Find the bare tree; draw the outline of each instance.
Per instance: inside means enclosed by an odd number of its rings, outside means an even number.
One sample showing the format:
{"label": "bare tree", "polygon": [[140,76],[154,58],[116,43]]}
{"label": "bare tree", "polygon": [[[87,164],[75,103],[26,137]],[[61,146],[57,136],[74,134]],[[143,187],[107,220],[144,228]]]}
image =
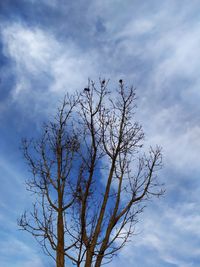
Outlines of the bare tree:
{"label": "bare tree", "polygon": [[[31,233],[41,245],[45,253],[46,253],[55,259],[57,267],[61,267],[65,266],[65,252],[71,248],[65,244],[65,232],[64,223],[67,210],[71,207],[75,199],[75,195],[77,190],[78,180],[73,176],[76,176],[75,163],[79,146],[78,137],[71,131],[72,121],[72,112],[77,103],[77,98],[67,96],[64,100],[60,109],[58,110],[57,115],[54,121],[44,125],[41,139],[35,142],[31,141],[23,140],[22,145],[23,151],[33,177],[27,181],[27,189],[37,195],[36,201],[33,206],[33,210],[28,217],[26,212],[22,215],[18,223],[22,229]],[[52,249],[55,253],[51,253]]]}
{"label": "bare tree", "polygon": [[[118,88],[114,93],[108,92],[108,81],[101,80],[98,89],[93,81],[89,81],[88,86],[77,98],[64,103],[59,111],[56,123],[51,123],[45,129],[44,136],[35,148],[36,153],[40,158],[36,160],[29,151],[27,141],[24,142],[24,154],[29,163],[34,177],[32,181],[28,183],[30,189],[39,194],[40,200],[39,206],[34,205],[34,211],[30,214],[34,220],[32,225],[24,213],[19,223],[23,229],[29,231],[40,241],[43,248],[50,254],[46,241],[56,253],[56,259],[57,267],[64,267],[64,260],[65,256],[77,266],[83,266],[88,267],[93,266],[98,267],[110,261],[113,257],[126,243],[134,232],[138,218],[138,214],[142,212],[144,207],[144,202],[152,196],[160,196],[163,192],[156,175],[162,164],[161,148],[150,148],[148,155],[141,152],[144,139],[144,135],[141,125],[135,121],[134,116],[136,105],[135,91],[133,87],[127,88],[120,79]],[[70,123],[73,116],[73,125]],[[53,228],[57,226],[57,232]]]}

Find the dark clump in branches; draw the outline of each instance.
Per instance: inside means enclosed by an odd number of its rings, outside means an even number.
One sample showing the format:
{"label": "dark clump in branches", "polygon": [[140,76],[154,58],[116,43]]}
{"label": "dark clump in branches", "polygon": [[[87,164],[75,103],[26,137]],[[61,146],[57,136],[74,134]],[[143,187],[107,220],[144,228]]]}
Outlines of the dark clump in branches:
{"label": "dark clump in branches", "polygon": [[33,175],[32,179],[27,182],[28,189],[37,194],[37,200],[29,217],[25,212],[19,221],[19,225],[25,230],[29,232],[38,240],[45,251],[55,259],[57,267],[65,267],[65,257],[77,266],[83,266],[88,267],[93,266],[98,267],[107,262],[123,247],[134,232],[134,227],[138,219],[138,214],[143,210],[144,202],[152,196],[160,196],[163,192],[156,176],[157,171],[161,168],[162,161],[161,148],[151,148],[148,154],[141,153],[144,138],[144,134],[141,125],[133,119],[136,106],[135,90],[131,87],[127,88],[124,84],[123,80],[119,80],[118,90],[113,94],[107,90],[108,82],[103,79],[97,89],[95,82],[89,81],[88,86],[83,92],[72,97],[67,96],[58,112],[54,122],[51,122],[44,127],[44,134],[38,142],[33,143],[23,142],[24,154]]}

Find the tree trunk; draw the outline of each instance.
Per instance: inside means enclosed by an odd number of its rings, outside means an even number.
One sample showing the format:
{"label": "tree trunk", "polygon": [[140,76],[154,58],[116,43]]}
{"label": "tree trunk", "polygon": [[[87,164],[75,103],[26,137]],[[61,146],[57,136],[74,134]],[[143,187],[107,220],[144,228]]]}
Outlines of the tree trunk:
{"label": "tree trunk", "polygon": [[65,266],[65,262],[64,247],[64,229],[63,216],[62,211],[60,211],[58,212],[57,229],[57,238],[58,238],[57,242],[56,259],[56,267],[63,267]]}
{"label": "tree trunk", "polygon": [[88,250],[86,255],[86,259],[85,266],[83,267],[91,267],[92,265],[92,259],[93,255],[92,255],[91,251]]}
{"label": "tree trunk", "polygon": [[95,265],[95,267],[100,267],[104,256],[104,254],[100,255],[98,255]]}

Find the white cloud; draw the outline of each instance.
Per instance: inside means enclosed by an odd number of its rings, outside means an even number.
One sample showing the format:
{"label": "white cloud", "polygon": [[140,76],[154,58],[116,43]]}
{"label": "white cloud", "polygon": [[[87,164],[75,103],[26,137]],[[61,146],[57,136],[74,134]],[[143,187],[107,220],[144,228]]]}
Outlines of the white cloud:
{"label": "white cloud", "polygon": [[21,213],[27,208],[32,205],[31,202],[33,200],[30,195],[25,189],[25,177],[24,173],[19,170],[16,166],[16,162],[13,163],[13,157],[6,158],[5,155],[0,155],[0,165],[1,173],[0,178],[1,182],[0,195],[0,229],[1,227],[0,236],[0,250],[1,266],[8,267],[28,267],[26,266],[35,267],[44,267],[44,264],[41,255],[39,255],[40,247],[36,246],[28,239],[26,239],[26,234],[19,234],[19,228],[17,224],[17,218],[19,218]]}
{"label": "white cloud", "polygon": [[158,144],[162,145],[164,154],[165,168],[171,168],[178,169],[182,173],[189,173],[193,170],[199,169],[199,162],[198,157],[200,149],[200,144],[199,140],[200,132],[200,126],[188,120],[184,113],[179,106],[174,106],[167,108],[163,108],[159,113],[152,115],[152,119],[147,126],[149,131],[148,134],[148,143],[153,144]]}
{"label": "white cloud", "polygon": [[[200,92],[199,90],[200,84],[199,73],[200,63],[197,56],[200,52],[199,41],[200,43],[200,31],[199,24],[187,19],[191,7],[183,9],[175,16],[174,15],[177,5],[172,3],[172,9],[167,5],[165,9],[159,11],[159,13],[151,14],[141,19],[134,18],[124,27],[124,31],[118,33],[127,36],[122,43],[123,48],[127,51],[129,56],[139,55],[140,59],[144,60],[143,64],[150,64],[149,76],[143,78],[145,88],[137,88],[141,97],[139,101],[140,105],[138,112],[142,114],[141,118],[146,126],[145,130],[147,130],[149,143],[156,143],[163,146],[166,163],[175,168],[177,168],[183,172],[193,170],[199,168],[198,156],[200,149],[200,144],[199,139],[200,129],[196,117],[199,111]],[[141,31],[138,31],[136,25],[143,19],[148,30],[146,31],[141,26]],[[140,35],[143,35],[144,39],[140,39]]]}
{"label": "white cloud", "polygon": [[[137,266],[159,266],[167,264],[172,264],[178,267],[191,267],[197,265],[193,265],[193,259],[200,257],[200,251],[197,246],[199,233],[199,223],[200,217],[198,214],[198,209],[196,203],[191,202],[191,203],[174,204],[171,208],[164,204],[157,206],[156,211],[150,208],[144,217],[140,226],[136,227],[141,230],[140,235],[133,236],[132,241],[121,251],[119,259],[115,260],[111,266],[121,266],[122,262],[126,262],[127,266],[132,266],[139,256],[139,262],[137,262]],[[194,215],[196,210],[196,215]]]}
{"label": "white cloud", "polygon": [[57,44],[54,41],[51,36],[49,36],[45,33],[38,29],[33,29],[27,28],[19,24],[15,24],[8,27],[9,28],[4,28],[3,35],[5,40],[11,57],[19,64],[24,64],[26,68],[33,72],[38,71],[36,67],[39,65],[42,67],[47,65],[52,56],[51,52],[52,46],[55,50],[57,48]]}
{"label": "white cloud", "polygon": [[0,243],[0,253],[1,259],[3,259],[1,262],[2,266],[7,267],[15,266],[16,267],[28,267],[26,266],[33,267],[44,267],[44,264],[39,256],[34,249],[23,242],[13,237],[12,239],[4,240],[3,239]]}
{"label": "white cloud", "polygon": [[[66,43],[58,42],[53,35],[38,28],[30,28],[22,24],[16,23],[7,25],[3,28],[2,32],[4,48],[4,53],[13,61],[13,72],[15,73],[17,80],[16,86],[13,92],[13,96],[15,100],[19,101],[19,99],[24,97],[24,93],[26,92],[26,96],[31,93],[32,98],[36,98],[37,101],[41,99],[42,95],[47,99],[47,93],[53,93],[58,95],[62,92],[63,93],[84,87],[84,85],[87,81],[88,77],[92,77],[96,75],[97,60],[94,52],[84,53],[71,41],[67,41]],[[35,82],[44,83],[45,79],[47,79],[47,83],[39,85],[42,88],[35,88]],[[40,95],[39,95],[35,92],[40,92]],[[43,92],[43,87],[45,87]]]}

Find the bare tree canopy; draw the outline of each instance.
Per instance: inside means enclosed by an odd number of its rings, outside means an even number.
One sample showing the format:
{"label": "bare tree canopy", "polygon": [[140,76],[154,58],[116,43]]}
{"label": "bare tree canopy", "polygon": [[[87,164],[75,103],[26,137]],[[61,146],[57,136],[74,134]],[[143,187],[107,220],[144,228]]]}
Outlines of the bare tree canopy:
{"label": "bare tree canopy", "polygon": [[157,171],[161,168],[162,162],[161,148],[150,148],[149,153],[145,154],[142,150],[144,135],[141,125],[135,121],[135,114],[136,102],[135,91],[133,87],[126,87],[123,80],[119,80],[118,88],[113,95],[108,89],[108,81],[102,80],[97,88],[93,81],[89,81],[88,86],[79,94],[72,96],[66,96],[61,107],[58,111],[55,120],[45,125],[43,134],[40,140],[36,142],[23,141],[23,151],[32,173],[32,179],[27,181],[28,189],[36,193],[36,202],[33,206],[33,210],[29,215],[25,212],[19,221],[21,228],[31,233],[38,241],[46,253],[55,259],[57,267],[65,267],[65,258],[77,266],[83,266],[88,267],[93,266],[98,267],[110,261],[117,252],[123,247],[134,232],[134,227],[138,219],[138,214],[144,209],[144,202],[152,196],[160,196],[163,192],[160,184],[157,180]]}

